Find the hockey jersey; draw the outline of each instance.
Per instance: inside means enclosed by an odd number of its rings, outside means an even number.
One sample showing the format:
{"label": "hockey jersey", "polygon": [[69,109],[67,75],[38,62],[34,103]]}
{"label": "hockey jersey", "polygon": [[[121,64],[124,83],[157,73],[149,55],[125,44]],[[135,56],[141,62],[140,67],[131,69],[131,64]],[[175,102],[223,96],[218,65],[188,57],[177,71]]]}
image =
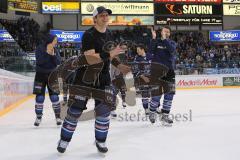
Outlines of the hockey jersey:
{"label": "hockey jersey", "polygon": [[174,41],[167,39],[161,40],[163,39],[158,39],[156,40],[152,40],[151,45],[151,52],[153,56],[152,61],[153,62],[162,64],[168,67],[168,68],[173,70],[175,67],[175,59],[176,47],[176,43]]}
{"label": "hockey jersey", "polygon": [[133,65],[132,66],[132,72],[134,76],[134,77],[138,77],[142,75],[146,76],[150,76],[152,56],[150,53],[146,53],[146,55],[145,56],[141,56],[137,55],[135,56]]}

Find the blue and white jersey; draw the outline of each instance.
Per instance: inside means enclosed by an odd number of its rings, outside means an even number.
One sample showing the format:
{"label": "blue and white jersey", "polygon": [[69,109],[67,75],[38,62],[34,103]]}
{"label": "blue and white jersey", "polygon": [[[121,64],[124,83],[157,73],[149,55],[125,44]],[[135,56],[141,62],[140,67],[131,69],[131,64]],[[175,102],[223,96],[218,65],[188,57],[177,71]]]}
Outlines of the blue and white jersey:
{"label": "blue and white jersey", "polygon": [[146,54],[145,56],[138,56],[140,55],[135,56],[133,65],[132,66],[132,70],[134,77],[138,77],[142,75],[146,76],[150,76],[151,72],[150,74],[151,70],[151,64],[152,58],[151,54],[147,53]]}
{"label": "blue and white jersey", "polygon": [[170,69],[174,69],[175,67],[175,62],[176,46],[177,44],[173,41],[169,39],[163,39],[165,40],[158,39],[156,40],[152,40],[151,45],[151,47],[150,51],[153,55],[152,63],[153,62],[162,64],[166,66]]}

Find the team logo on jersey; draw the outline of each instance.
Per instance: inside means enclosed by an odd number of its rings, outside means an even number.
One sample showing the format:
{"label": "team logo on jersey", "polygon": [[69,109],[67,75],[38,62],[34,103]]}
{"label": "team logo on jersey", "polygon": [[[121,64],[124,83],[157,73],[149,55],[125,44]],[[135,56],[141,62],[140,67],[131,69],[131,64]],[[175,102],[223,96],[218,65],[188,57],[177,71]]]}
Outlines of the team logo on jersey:
{"label": "team logo on jersey", "polygon": [[166,47],[164,46],[157,46],[158,49],[166,49]]}

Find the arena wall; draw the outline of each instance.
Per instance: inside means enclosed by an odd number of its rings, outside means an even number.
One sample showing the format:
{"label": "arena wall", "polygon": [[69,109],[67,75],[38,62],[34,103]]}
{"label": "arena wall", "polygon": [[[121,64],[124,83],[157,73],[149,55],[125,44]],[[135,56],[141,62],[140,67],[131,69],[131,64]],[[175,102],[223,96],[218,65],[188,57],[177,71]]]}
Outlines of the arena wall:
{"label": "arena wall", "polygon": [[[27,98],[33,98],[32,92],[33,86],[33,77],[28,77],[17,74],[7,71],[0,69],[0,116],[2,115],[13,108],[13,105],[18,103],[23,100]],[[240,75],[238,74],[218,74],[216,75],[180,75],[176,76],[176,88],[179,89],[194,89],[215,88],[222,88],[229,87],[233,88],[240,87]],[[127,86],[132,87],[133,85],[133,79],[131,74],[129,74],[126,78],[126,82]]]}
{"label": "arena wall", "polygon": [[5,110],[10,107],[17,102],[31,95],[32,94],[33,84],[33,78],[24,76],[7,71],[0,69],[0,117],[3,112],[3,110]]}
{"label": "arena wall", "polygon": [[177,89],[190,89],[207,88],[214,88],[233,87],[239,87],[240,85],[240,75],[236,74],[217,74],[215,75],[182,75],[176,76],[176,85]]}

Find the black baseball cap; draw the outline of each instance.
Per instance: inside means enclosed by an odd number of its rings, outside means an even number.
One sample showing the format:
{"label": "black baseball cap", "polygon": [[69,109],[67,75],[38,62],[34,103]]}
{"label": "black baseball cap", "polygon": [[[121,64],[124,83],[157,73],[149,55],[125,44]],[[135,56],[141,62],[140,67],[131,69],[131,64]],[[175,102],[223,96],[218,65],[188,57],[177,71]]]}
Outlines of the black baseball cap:
{"label": "black baseball cap", "polygon": [[106,7],[100,6],[96,8],[93,13],[93,17],[97,16],[97,15],[102,13],[105,12],[107,12],[110,16],[112,14],[112,10],[108,9],[104,8]]}

